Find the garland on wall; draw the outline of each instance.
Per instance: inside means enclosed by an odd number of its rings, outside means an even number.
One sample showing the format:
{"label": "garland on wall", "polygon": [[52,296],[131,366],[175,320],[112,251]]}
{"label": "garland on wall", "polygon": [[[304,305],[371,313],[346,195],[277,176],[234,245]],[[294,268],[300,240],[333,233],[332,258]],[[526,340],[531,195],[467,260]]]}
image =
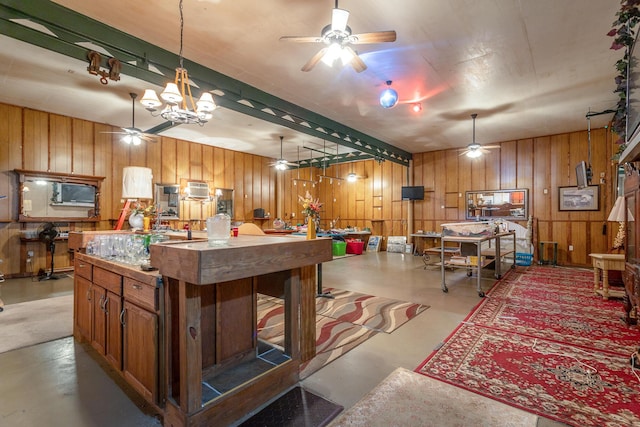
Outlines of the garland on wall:
{"label": "garland on wall", "polygon": [[612,130],[619,136],[615,143],[618,145],[618,150],[615,156],[616,160],[626,147],[627,100],[627,89],[628,69],[631,49],[635,39],[635,34],[634,29],[640,20],[640,0],[621,0],[621,8],[616,14],[617,19],[613,23],[613,28],[607,35],[615,38],[610,48],[614,50],[626,49],[623,58],[617,61],[615,65],[617,73],[615,78],[616,88],[614,91],[619,97],[612,123]]}

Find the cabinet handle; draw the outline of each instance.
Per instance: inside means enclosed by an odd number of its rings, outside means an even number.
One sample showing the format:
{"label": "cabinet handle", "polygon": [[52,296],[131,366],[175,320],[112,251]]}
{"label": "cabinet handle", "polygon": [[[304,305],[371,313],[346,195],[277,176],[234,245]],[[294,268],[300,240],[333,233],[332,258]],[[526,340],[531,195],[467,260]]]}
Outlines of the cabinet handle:
{"label": "cabinet handle", "polygon": [[143,289],[141,285],[139,285],[133,284],[132,287],[134,290],[141,290]]}
{"label": "cabinet handle", "polygon": [[106,315],[108,315],[109,314],[107,306],[108,304],[109,297],[108,296],[104,298],[103,310]]}
{"label": "cabinet handle", "polygon": [[125,325],[126,327],[125,316],[125,308],[123,308],[120,314],[120,322],[124,328]]}
{"label": "cabinet handle", "polygon": [[104,296],[101,296],[99,300],[99,304],[100,308],[104,313],[105,310],[104,303],[105,301]]}
{"label": "cabinet handle", "polygon": [[89,287],[89,288],[86,293],[86,298],[88,302],[92,301],[91,295],[92,285],[92,283]]}

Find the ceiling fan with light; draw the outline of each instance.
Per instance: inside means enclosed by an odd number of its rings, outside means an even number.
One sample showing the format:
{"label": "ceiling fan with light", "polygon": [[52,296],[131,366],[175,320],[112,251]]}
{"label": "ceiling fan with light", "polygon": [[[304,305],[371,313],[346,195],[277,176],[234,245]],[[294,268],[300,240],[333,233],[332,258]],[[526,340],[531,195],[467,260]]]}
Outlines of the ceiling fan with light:
{"label": "ceiling fan with light", "polygon": [[324,43],[326,46],[317,53],[303,66],[301,70],[306,72],[312,70],[317,63],[321,60],[331,67],[335,61],[340,59],[343,65],[351,64],[357,73],[364,71],[367,67],[364,62],[351,47],[352,44],[359,44],[389,42],[394,42],[396,39],[396,32],[392,30],[357,34],[352,34],[352,30],[347,24],[349,16],[349,11],[338,8],[338,0],[335,0],[335,7],[332,11],[332,23],[323,28],[319,37],[315,36],[283,36],[279,40],[302,43]]}
{"label": "ceiling fan with light", "polygon": [[483,146],[477,143],[475,139],[475,121],[477,116],[477,112],[471,115],[473,122],[473,132],[472,143],[468,145],[464,151],[459,155],[466,155],[467,157],[474,158],[480,157],[483,154],[489,153],[488,149],[499,148],[501,147],[498,145],[487,145]]}
{"label": "ceiling fan with light", "polygon": [[116,132],[103,132],[106,133],[113,133],[123,135],[122,140],[124,142],[131,145],[140,145],[143,141],[156,142],[156,135],[146,133],[139,129],[135,127],[135,101],[137,94],[133,93],[129,93],[132,101],[132,123],[131,127],[121,127],[122,131]]}
{"label": "ceiling fan with light", "polygon": [[280,158],[278,159],[274,162],[269,165],[276,167],[275,168],[275,169],[280,170],[284,170],[288,169],[289,166],[298,166],[297,164],[288,162],[288,161],[283,158],[283,136],[280,136],[280,143],[281,149]]}

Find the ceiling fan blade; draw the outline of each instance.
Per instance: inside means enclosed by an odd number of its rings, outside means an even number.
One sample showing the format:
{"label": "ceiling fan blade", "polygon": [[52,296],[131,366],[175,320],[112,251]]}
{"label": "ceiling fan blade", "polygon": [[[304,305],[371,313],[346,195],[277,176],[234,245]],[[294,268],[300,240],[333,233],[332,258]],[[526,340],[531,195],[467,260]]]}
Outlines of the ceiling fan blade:
{"label": "ceiling fan blade", "polygon": [[347,10],[336,8],[332,9],[332,20],[331,27],[332,31],[344,32],[347,26],[347,22],[349,17],[349,13]]}
{"label": "ceiling fan blade", "polygon": [[482,148],[489,149],[497,148],[501,148],[501,146],[499,145],[484,145],[486,146],[482,146]]}
{"label": "ceiling fan blade", "polygon": [[361,59],[353,49],[348,46],[346,46],[342,48],[348,51],[353,55],[352,59],[350,63],[355,70],[355,71],[359,73],[367,69],[367,67],[363,60]]}
{"label": "ceiling fan blade", "polygon": [[301,70],[305,72],[311,71],[316,64],[320,61],[327,51],[328,50],[327,48],[323,48],[317,53],[303,66]]}
{"label": "ceiling fan blade", "polygon": [[365,33],[351,35],[349,38],[349,42],[353,44],[375,43],[388,42],[392,42],[396,41],[396,32],[392,30],[390,31],[384,31]]}
{"label": "ceiling fan blade", "polygon": [[313,36],[283,36],[278,40],[283,41],[301,43],[319,43],[323,41],[321,37]]}

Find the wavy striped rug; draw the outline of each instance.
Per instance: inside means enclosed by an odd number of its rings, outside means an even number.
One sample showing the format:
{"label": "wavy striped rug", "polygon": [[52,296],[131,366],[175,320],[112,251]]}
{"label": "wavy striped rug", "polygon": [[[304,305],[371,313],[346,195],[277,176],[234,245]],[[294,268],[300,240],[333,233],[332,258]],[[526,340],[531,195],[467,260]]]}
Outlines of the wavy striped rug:
{"label": "wavy striped rug", "polygon": [[[301,366],[301,380],[378,333],[390,333],[429,307],[424,305],[369,295],[333,288],[326,288],[325,291],[330,291],[334,299],[316,298],[316,356]],[[282,299],[259,295],[258,300],[258,338],[282,347],[284,335]]]}

